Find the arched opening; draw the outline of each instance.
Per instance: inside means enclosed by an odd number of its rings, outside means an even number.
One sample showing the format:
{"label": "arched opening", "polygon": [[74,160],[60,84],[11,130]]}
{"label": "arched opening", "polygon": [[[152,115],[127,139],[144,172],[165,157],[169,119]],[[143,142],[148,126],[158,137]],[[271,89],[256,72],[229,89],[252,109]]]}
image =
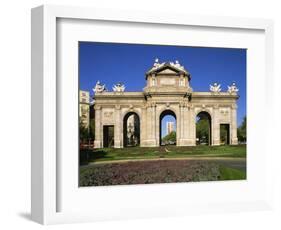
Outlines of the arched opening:
{"label": "arched opening", "polygon": [[220,124],[220,145],[229,145],[230,143],[230,128],[229,126],[231,125],[227,124]]}
{"label": "arched opening", "polygon": [[160,115],[160,120],[159,118],[160,125],[159,123],[160,130],[159,134],[160,146],[163,145],[176,145],[176,116],[174,112],[170,110],[164,110]]}
{"label": "arched opening", "polygon": [[139,146],[140,142],[140,119],[137,113],[133,112],[130,112],[126,114],[123,120],[123,142],[124,147],[128,147]]}
{"label": "arched opening", "polygon": [[212,141],[211,124],[211,117],[209,113],[204,111],[199,113],[198,113],[196,117],[196,144],[199,145],[211,145]]}

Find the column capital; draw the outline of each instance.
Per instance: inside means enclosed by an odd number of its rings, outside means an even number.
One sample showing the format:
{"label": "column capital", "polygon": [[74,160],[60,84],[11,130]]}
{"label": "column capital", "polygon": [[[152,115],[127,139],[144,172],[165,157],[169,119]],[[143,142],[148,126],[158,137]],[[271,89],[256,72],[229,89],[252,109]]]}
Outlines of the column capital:
{"label": "column capital", "polygon": [[216,103],[213,107],[215,108],[213,109],[219,109],[219,105],[217,104]]}
{"label": "column capital", "polygon": [[95,105],[94,108],[96,110],[101,110],[102,107],[99,105]]}

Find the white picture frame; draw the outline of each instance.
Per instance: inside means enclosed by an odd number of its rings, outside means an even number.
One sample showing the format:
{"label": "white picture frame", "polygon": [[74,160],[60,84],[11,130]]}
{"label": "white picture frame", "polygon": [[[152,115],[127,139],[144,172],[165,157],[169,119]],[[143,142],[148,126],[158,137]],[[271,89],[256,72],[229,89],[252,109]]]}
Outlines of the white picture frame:
{"label": "white picture frame", "polygon": [[[78,196],[72,197],[63,183],[65,172],[61,172],[61,165],[64,164],[63,171],[67,167],[57,153],[59,149],[58,137],[58,114],[61,110],[58,106],[58,97],[61,89],[57,81],[58,49],[57,41],[58,37],[58,24],[61,19],[66,19],[72,22],[81,20],[96,21],[101,21],[107,24],[117,22],[128,23],[131,27],[135,23],[139,25],[145,24],[165,29],[165,26],[173,29],[180,27],[182,31],[186,27],[208,31],[214,46],[216,35],[212,35],[212,29],[229,31],[238,30],[247,33],[247,31],[256,31],[262,34],[260,44],[264,42],[264,47],[261,51],[263,56],[259,60],[255,60],[246,65],[254,65],[259,62],[261,70],[256,72],[261,82],[255,82],[255,90],[249,90],[255,80],[251,77],[247,83],[249,112],[260,112],[255,121],[269,120],[267,110],[274,110],[274,104],[272,87],[274,83],[273,70],[273,25],[272,20],[223,17],[168,14],[149,12],[133,12],[86,8],[45,5],[32,9],[32,174],[32,198],[31,211],[33,220],[42,224],[49,224],[133,218],[159,217],[200,213],[254,210],[272,209],[272,187],[273,183],[271,163],[273,159],[272,150],[269,144],[270,137],[266,134],[263,140],[263,147],[251,145],[258,138],[255,134],[257,130],[268,134],[273,127],[261,124],[256,127],[255,132],[250,131],[255,120],[249,121],[249,145],[247,160],[251,163],[255,151],[257,160],[249,170],[254,170],[247,172],[250,176],[246,182],[229,182],[229,190],[249,189],[249,198],[256,188],[256,196],[251,199],[240,194],[230,199],[225,191],[221,190],[224,186],[220,181],[214,186],[207,182],[187,185],[183,183],[179,185],[172,184],[164,185],[152,185],[148,187],[142,187],[142,185],[117,187],[113,193],[109,192],[112,188],[93,190],[83,191],[83,196],[87,197],[91,194],[98,194],[100,199],[103,194],[114,195],[118,194],[128,198],[121,201],[124,205],[120,208],[120,203],[112,204],[108,203],[103,207],[99,202],[86,208],[86,201]],[[151,193],[158,193],[162,191],[173,193],[174,189],[178,192],[180,198],[167,200],[163,206],[157,201],[149,200],[150,207],[145,205],[144,197],[140,198],[140,202],[133,203],[132,194],[139,195],[139,188],[149,197]],[[215,196],[204,198],[201,203],[196,200],[192,202],[183,200],[184,194],[195,194],[208,188],[215,191],[221,191],[221,202]],[[263,175],[259,183],[254,176],[260,166],[264,169]],[[63,198],[68,204],[66,209],[61,209],[60,204]],[[256,96],[260,97],[259,106],[254,105]],[[158,199],[164,199],[160,194]],[[73,152],[78,154],[77,149]],[[70,160],[71,164],[76,162]],[[74,173],[78,173],[74,168]],[[252,179],[255,183],[251,184]],[[71,211],[69,207],[73,207]]]}

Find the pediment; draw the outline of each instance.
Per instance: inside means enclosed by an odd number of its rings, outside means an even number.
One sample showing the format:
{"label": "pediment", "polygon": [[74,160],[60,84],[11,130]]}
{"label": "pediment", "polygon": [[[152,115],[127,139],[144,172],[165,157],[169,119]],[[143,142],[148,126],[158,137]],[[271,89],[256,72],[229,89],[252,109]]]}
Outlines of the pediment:
{"label": "pediment", "polygon": [[184,67],[180,65],[178,61],[175,62],[177,63],[169,62],[162,62],[164,63],[155,62],[152,68],[147,72],[146,73],[146,80],[148,75],[178,75],[176,76],[182,75],[187,76],[189,79],[190,81],[190,75],[186,69],[184,69]]}
{"label": "pediment", "polygon": [[157,74],[177,74],[180,72],[178,71],[177,71],[171,68],[166,68],[164,69],[163,69],[157,72]]}

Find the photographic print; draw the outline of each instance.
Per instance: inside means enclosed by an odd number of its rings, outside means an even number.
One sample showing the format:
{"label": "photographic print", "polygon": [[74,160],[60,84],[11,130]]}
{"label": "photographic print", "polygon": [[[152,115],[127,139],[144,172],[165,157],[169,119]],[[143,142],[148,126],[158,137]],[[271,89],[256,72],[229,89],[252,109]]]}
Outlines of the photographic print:
{"label": "photographic print", "polygon": [[246,180],[246,145],[247,141],[246,128],[246,61],[247,49],[180,46],[91,42],[79,42],[79,165],[79,186],[98,186],[144,184],[233,180]]}

